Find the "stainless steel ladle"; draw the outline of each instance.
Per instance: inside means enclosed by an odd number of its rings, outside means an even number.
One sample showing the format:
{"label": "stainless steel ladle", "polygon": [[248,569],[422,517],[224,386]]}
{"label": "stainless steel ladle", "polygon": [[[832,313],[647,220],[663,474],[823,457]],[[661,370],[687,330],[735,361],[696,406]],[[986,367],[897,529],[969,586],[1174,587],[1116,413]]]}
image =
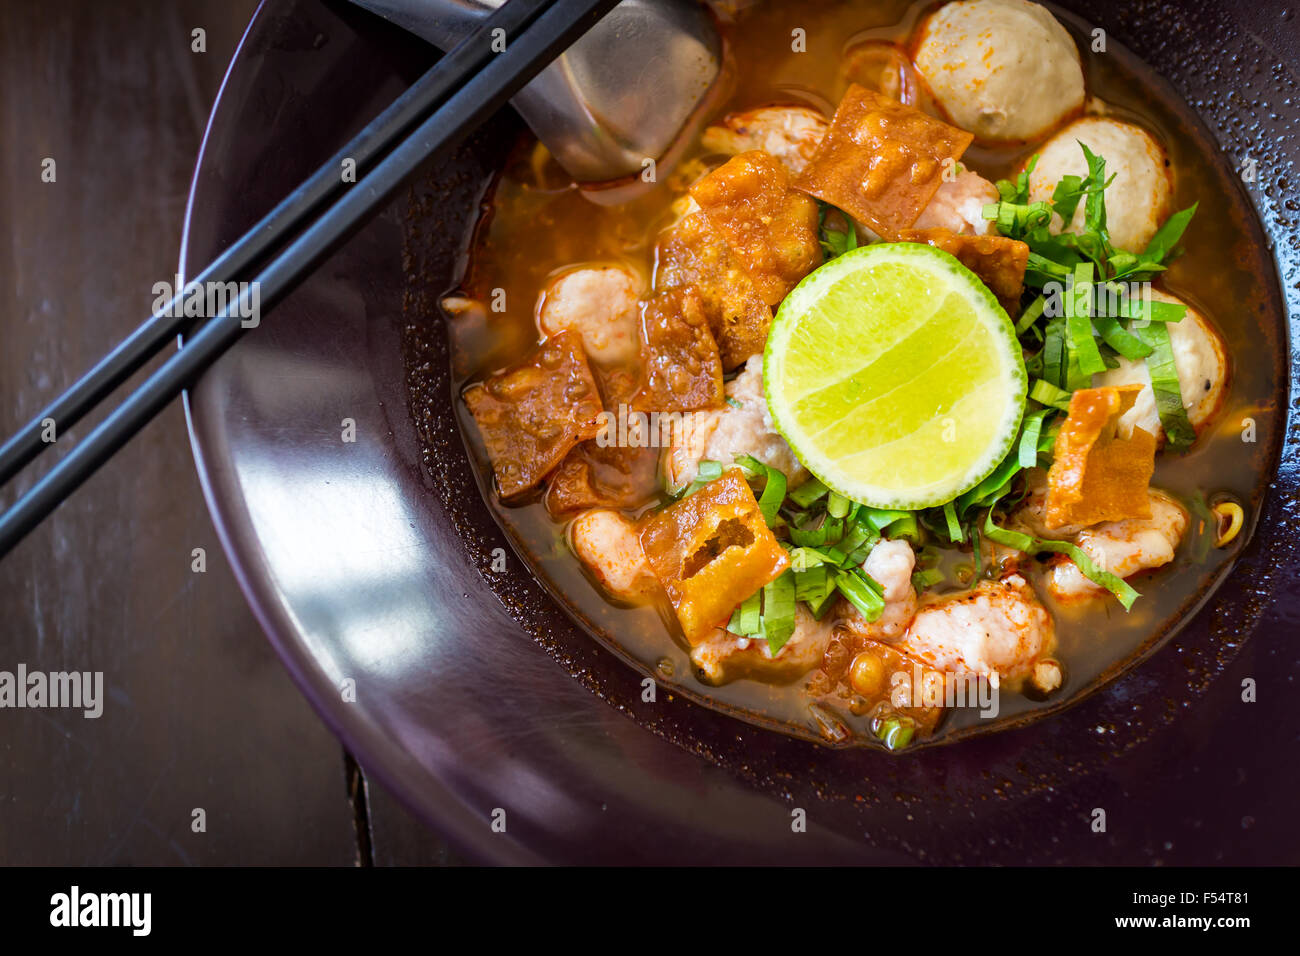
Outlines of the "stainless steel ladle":
{"label": "stainless steel ladle", "polygon": [[[719,74],[722,44],[703,5],[692,0],[625,0],[512,99],[512,104],[559,163],[580,183],[606,182],[642,172],[647,159],[660,160],[665,154]],[[468,34],[501,0],[351,0],[446,51]]]}

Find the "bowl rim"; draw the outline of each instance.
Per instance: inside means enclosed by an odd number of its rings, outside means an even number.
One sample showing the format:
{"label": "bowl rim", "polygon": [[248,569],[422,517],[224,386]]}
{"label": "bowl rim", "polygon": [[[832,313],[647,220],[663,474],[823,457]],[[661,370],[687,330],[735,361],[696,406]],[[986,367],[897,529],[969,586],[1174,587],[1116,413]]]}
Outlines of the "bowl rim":
{"label": "bowl rim", "polygon": [[[205,445],[193,394],[187,390],[184,396],[186,420],[200,483],[221,544],[252,611],[294,680],[329,728],[355,756],[413,812],[437,826],[462,852],[479,859],[511,863],[539,863],[545,859],[515,841],[496,840],[450,787],[431,786],[429,773],[410,754],[379,727],[335,705],[337,690],[298,637],[294,616],[268,584],[270,572],[257,549],[243,548],[239,539],[251,519],[244,501],[233,489],[229,464],[217,459]],[[263,0],[250,20],[227,69],[206,126],[188,193],[179,264],[182,275],[190,252],[190,227],[204,162],[230,84],[249,40],[261,25],[268,4]],[[1297,385],[1294,367],[1287,362],[1288,392],[1292,400],[1286,421],[1279,425],[1279,462],[1295,453],[1294,413]],[[1285,331],[1292,343],[1297,321],[1294,310]],[[1279,282],[1291,301],[1296,294]],[[1266,218],[1262,210],[1255,208],[1261,222]],[[412,782],[421,779],[418,789]]]}

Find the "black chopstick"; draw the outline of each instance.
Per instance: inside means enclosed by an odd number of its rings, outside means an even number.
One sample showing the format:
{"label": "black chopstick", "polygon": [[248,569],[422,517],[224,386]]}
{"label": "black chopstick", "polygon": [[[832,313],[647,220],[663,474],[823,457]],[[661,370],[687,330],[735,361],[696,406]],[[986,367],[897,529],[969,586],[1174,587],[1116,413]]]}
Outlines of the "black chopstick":
{"label": "black chopstick", "polygon": [[[345,157],[356,162],[357,178],[451,94],[458,85],[496,56],[489,44],[470,37],[445,55],[421,80],[409,88],[347,144],[194,279],[197,284],[234,281],[264,261],[279,243],[353,184],[344,183],[340,171]],[[120,386],[187,327],[189,321],[176,306],[186,291],[178,288],[171,302],[141,325],[90,370],[0,446],[0,486],[9,480],[50,445],[42,437],[47,420],[54,422],[59,434],[68,430],[103,399]],[[494,13],[483,29],[504,29],[507,43],[536,18],[551,0],[512,0]]]}
{"label": "black chopstick", "polygon": [[[362,176],[359,163],[357,181],[338,192],[335,201],[256,273],[262,310],[270,309],[384,203],[427,158],[460,142],[562,51],[595,24],[619,0],[529,0],[543,11],[527,20],[513,39],[508,31],[505,51],[492,54],[469,79],[454,71],[464,69],[463,61],[451,65],[455,90]],[[197,328],[193,335],[23,496],[0,517],[0,556],[7,552],[239,338],[244,330],[238,308],[231,304]],[[455,49],[477,43],[490,50],[499,15],[521,1],[511,0]],[[415,84],[423,88],[447,83],[446,56]],[[331,176],[337,177],[339,166],[327,166]],[[99,385],[88,387],[85,396],[99,390]],[[387,111],[375,122],[385,125]]]}

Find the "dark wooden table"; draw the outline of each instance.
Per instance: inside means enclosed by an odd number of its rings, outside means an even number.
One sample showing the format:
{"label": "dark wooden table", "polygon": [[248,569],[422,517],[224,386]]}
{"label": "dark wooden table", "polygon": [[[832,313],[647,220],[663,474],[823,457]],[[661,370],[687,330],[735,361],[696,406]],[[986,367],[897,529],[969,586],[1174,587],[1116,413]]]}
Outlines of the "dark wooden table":
{"label": "dark wooden table", "polygon": [[[402,864],[450,862],[449,850],[383,791],[365,781],[287,677],[244,602],[212,527],[194,469],[180,404],[167,410],[0,564],[0,671],[103,671],[105,707],[98,720],[67,710],[0,709],[0,864]],[[210,107],[256,0],[5,0],[0,6],[0,223],[6,242],[0,256],[0,433],[11,434],[149,313],[152,285],[174,274],[191,173]],[[5,506],[34,479],[28,472],[0,491]],[[205,551],[206,571],[192,571],[195,548]],[[41,180],[46,158],[54,159],[55,182]],[[203,29],[206,52],[194,52],[193,30]],[[204,810],[205,832],[194,831],[195,809]],[[84,433],[85,423],[55,445]]]}

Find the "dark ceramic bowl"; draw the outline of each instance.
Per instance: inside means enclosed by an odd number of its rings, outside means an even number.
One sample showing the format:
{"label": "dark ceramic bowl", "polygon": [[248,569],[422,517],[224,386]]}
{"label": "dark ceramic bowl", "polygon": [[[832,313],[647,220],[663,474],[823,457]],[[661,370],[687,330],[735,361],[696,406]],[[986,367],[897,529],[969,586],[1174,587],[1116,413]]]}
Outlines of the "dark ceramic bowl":
{"label": "dark ceramic bowl", "polygon": [[[1124,863],[1296,862],[1300,845],[1290,797],[1297,786],[1297,619],[1297,457],[1295,363],[1284,319],[1300,306],[1300,180],[1294,167],[1300,118],[1300,51],[1293,17],[1273,5],[1110,1],[1071,4],[1144,59],[1203,120],[1194,134],[1223,151],[1225,189],[1240,158],[1256,158],[1260,177],[1247,191],[1258,212],[1265,298],[1275,315],[1277,404],[1262,427],[1279,470],[1264,496],[1254,539],[1187,626],[1151,650],[1150,658],[1067,711],[1029,726],[904,755],[830,750],[738,721],[674,695],[641,702],[641,675],[588,636],[513,558],[505,575],[488,570],[492,550],[510,546],[482,498],[454,420],[446,340],[432,302],[453,283],[458,255],[490,174],[520,128],[508,110],[392,204],[205,376],[187,397],[194,451],[214,520],[249,601],[303,692],[364,766],[470,857],[486,861]],[[189,275],[249,226],[433,61],[429,48],[343,3],[273,0],[259,9],[235,57],[204,141],[187,216],[182,268]],[[1094,808],[1107,810],[1107,832],[1090,827]],[[794,809],[806,811],[808,832],[792,832]],[[1246,678],[1257,681],[1258,702],[1241,700]],[[504,834],[490,827],[496,809],[507,811]],[[341,441],[345,418],[355,422],[356,442]]]}

